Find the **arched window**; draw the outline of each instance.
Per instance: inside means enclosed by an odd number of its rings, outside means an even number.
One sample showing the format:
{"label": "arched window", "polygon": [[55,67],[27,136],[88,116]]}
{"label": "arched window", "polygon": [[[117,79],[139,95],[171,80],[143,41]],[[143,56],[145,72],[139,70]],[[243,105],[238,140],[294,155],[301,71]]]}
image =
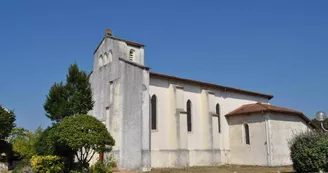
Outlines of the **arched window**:
{"label": "arched window", "polygon": [[108,63],[112,62],[112,53],[111,50],[108,54]]}
{"label": "arched window", "polygon": [[250,137],[249,130],[249,126],[246,122],[244,125],[245,135],[245,140],[246,144],[250,145]]}
{"label": "arched window", "polygon": [[101,67],[103,66],[103,57],[102,54],[99,58],[98,62],[98,66]]}
{"label": "arched window", "polygon": [[104,62],[103,63],[104,65],[108,64],[108,55],[107,51],[104,55],[103,60]]}
{"label": "arched window", "polygon": [[156,130],[157,128],[157,99],[156,95],[153,95],[151,98],[151,128],[152,130]]}
{"label": "arched window", "polygon": [[188,132],[191,132],[192,130],[192,105],[190,100],[188,100],[187,103],[186,107],[187,105],[187,128]]}
{"label": "arched window", "polygon": [[130,61],[134,61],[135,57],[135,50],[131,49],[130,50],[129,55],[129,59]]}
{"label": "arched window", "polygon": [[216,113],[218,117],[218,130],[220,134],[221,132],[221,127],[220,114],[220,106],[218,103],[216,106]]}

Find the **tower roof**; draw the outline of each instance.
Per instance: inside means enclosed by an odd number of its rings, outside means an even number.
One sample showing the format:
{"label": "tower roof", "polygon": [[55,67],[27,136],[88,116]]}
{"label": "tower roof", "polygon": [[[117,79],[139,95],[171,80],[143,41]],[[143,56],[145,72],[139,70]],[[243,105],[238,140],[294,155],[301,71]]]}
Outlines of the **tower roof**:
{"label": "tower roof", "polygon": [[108,29],[106,29],[105,34],[103,38],[95,50],[94,53],[96,52],[103,41],[103,40],[107,38],[111,38],[111,39],[125,42],[126,44],[132,46],[140,48],[145,46],[146,45],[135,42],[127,40],[120,38],[114,37],[112,33],[112,30]]}

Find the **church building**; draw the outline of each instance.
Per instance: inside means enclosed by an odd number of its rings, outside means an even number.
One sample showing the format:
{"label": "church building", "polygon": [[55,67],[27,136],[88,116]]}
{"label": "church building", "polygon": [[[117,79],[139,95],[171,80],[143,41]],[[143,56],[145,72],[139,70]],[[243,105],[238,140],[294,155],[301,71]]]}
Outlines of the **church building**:
{"label": "church building", "polygon": [[107,29],[104,37],[94,52],[94,59],[93,72],[89,75],[95,103],[91,114],[104,123],[116,142],[112,152],[105,155],[113,154],[117,161],[119,168],[129,170],[141,170],[145,171],[151,168],[164,167],[211,166],[229,164],[275,166],[292,164],[289,155],[288,141],[296,134],[317,127],[301,112],[276,106],[270,104],[272,95],[189,79],[153,72],[144,62],[145,45],[112,36],[112,30]]}

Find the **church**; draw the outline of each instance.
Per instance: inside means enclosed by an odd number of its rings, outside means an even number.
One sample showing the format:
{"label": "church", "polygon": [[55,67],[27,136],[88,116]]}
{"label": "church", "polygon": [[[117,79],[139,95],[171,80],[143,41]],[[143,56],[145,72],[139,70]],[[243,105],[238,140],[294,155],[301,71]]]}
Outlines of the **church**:
{"label": "church", "polygon": [[107,29],[104,37],[94,52],[94,60],[93,71],[90,75],[90,81],[93,93],[94,107],[90,113],[104,123],[116,142],[112,152],[104,155],[113,155],[117,161],[120,169],[146,171],[152,168],[165,167],[210,166],[229,164],[273,166],[288,165],[292,164],[289,155],[288,141],[296,134],[317,127],[301,112],[269,104],[273,95],[246,90],[153,72],[144,62],[145,45],[115,37],[110,29]]}

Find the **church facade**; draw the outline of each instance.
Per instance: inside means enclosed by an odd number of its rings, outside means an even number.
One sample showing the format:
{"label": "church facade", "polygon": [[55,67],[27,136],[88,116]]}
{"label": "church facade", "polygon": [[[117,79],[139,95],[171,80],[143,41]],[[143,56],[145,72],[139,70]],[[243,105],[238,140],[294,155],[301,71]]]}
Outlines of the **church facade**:
{"label": "church facade", "polygon": [[144,63],[144,45],[115,37],[110,30],[106,30],[105,36],[94,52],[94,63],[93,72],[89,75],[95,103],[91,114],[96,117],[104,123],[116,142],[112,152],[106,154],[113,154],[117,161],[120,168],[130,170],[149,170],[150,168],[163,167],[206,166],[228,164],[259,165],[275,166],[292,164],[289,156],[288,141],[296,134],[316,127],[303,113],[289,109],[271,105],[270,100],[274,97],[271,95],[250,91],[188,79],[153,72]]}

